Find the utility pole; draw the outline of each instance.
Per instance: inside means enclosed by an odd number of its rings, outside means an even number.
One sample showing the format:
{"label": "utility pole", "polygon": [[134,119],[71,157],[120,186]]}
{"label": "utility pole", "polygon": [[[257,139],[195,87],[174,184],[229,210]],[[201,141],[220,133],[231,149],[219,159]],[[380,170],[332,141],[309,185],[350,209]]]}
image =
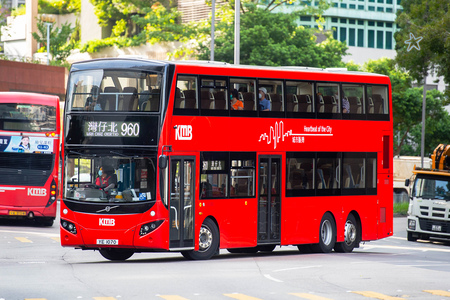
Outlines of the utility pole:
{"label": "utility pole", "polygon": [[239,66],[240,62],[240,0],[236,0],[235,3],[235,30],[234,53],[234,64]]}
{"label": "utility pole", "polygon": [[213,61],[214,61],[214,53],[215,35],[215,0],[212,0],[212,9],[211,26],[211,47],[210,45],[211,51],[211,55],[210,60]]}

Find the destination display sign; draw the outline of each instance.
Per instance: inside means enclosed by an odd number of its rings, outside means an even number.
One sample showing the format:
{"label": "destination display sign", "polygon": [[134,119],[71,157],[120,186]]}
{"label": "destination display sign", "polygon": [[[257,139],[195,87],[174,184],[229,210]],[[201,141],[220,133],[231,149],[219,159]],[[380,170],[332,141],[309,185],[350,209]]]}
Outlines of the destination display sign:
{"label": "destination display sign", "polygon": [[89,137],[139,137],[140,131],[140,122],[134,122],[112,121],[85,121],[83,131],[84,136]]}
{"label": "destination display sign", "polygon": [[202,171],[221,171],[225,169],[225,161],[221,160],[206,160],[208,161],[203,161]]}
{"label": "destination display sign", "polygon": [[65,145],[87,145],[94,147],[100,146],[105,147],[141,146],[153,146],[157,145],[160,127],[159,124],[160,115],[95,115],[91,113],[89,114],[73,114],[68,116],[68,126],[69,130],[65,132]]}

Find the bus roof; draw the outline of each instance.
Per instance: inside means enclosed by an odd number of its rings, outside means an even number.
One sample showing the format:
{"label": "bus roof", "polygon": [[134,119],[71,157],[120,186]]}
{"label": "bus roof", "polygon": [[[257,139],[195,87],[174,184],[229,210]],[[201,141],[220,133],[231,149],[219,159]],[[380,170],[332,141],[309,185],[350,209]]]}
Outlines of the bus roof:
{"label": "bus roof", "polygon": [[24,92],[0,92],[0,103],[26,103],[33,104],[50,105],[48,104],[56,105],[56,103],[59,103],[59,97],[54,95],[34,93]]}
{"label": "bus roof", "polygon": [[[174,61],[149,60],[137,58],[105,58],[83,61],[75,63],[72,66],[71,71],[90,69],[97,67],[100,68],[106,68],[111,69],[123,67],[143,67],[151,65],[162,67],[171,65],[175,66],[204,67],[217,67],[242,70],[254,70],[277,71],[289,71],[311,73],[331,73],[337,75],[358,75],[380,77],[388,78],[388,76],[380,74],[356,71],[349,71],[344,68],[322,68],[299,66],[282,66],[276,67],[248,65],[235,65],[224,62],[196,60]],[[112,66],[111,61],[118,62]],[[108,62],[107,67],[102,63]]]}

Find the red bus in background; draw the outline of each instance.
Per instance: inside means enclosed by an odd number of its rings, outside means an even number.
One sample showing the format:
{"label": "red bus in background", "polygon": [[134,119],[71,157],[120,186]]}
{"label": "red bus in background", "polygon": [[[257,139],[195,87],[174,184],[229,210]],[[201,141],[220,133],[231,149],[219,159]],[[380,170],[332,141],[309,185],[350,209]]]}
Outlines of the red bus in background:
{"label": "red bus in background", "polygon": [[59,180],[58,174],[60,157],[60,117],[59,100],[58,96],[31,93],[11,92],[0,92],[0,218],[28,218],[35,219],[37,223],[47,226],[52,226],[56,216],[57,198],[58,192],[57,188]]}
{"label": "red bus in background", "polygon": [[[179,251],[188,259],[209,259],[223,248],[233,253],[244,252],[272,251],[276,246],[295,245],[303,252],[350,252],[363,241],[377,240],[393,234],[392,134],[393,130],[390,81],[388,77],[375,74],[305,68],[238,66],[221,63],[152,61],[133,59],[100,59],[73,64],[68,83],[65,112],[63,195],[61,206],[61,246],[98,250],[108,260],[125,260],[136,252]],[[237,100],[241,102],[242,110],[232,110],[232,104]]]}

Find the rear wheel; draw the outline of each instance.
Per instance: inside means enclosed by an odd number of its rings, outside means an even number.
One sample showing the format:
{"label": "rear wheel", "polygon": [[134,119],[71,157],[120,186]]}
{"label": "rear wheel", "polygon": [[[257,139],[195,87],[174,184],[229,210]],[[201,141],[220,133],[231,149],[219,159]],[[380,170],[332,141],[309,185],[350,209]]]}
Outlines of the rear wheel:
{"label": "rear wheel", "polygon": [[351,214],[350,214],[347,219],[345,224],[344,233],[345,240],[342,242],[336,243],[335,247],[334,248],[336,252],[347,253],[352,252],[354,248],[358,247],[360,240],[360,229],[359,225],[356,221],[355,217]]}
{"label": "rear wheel", "polygon": [[319,243],[311,246],[314,252],[327,253],[331,252],[335,244],[336,236],[336,226],[333,218],[330,213],[325,213],[321,221],[320,226],[319,239]]}
{"label": "rear wheel", "polygon": [[219,239],[220,237],[218,228],[216,224],[212,220],[208,218],[204,222],[201,227],[199,235],[199,251],[190,250],[192,251],[183,251],[181,252],[184,257],[188,259],[195,260],[202,260],[209,259],[217,253],[219,249]]}
{"label": "rear wheel", "polygon": [[115,261],[120,260],[125,260],[129,258],[134,254],[134,250],[125,249],[113,248],[110,248],[106,249],[100,249],[99,251],[101,255],[105,258],[109,260]]}

